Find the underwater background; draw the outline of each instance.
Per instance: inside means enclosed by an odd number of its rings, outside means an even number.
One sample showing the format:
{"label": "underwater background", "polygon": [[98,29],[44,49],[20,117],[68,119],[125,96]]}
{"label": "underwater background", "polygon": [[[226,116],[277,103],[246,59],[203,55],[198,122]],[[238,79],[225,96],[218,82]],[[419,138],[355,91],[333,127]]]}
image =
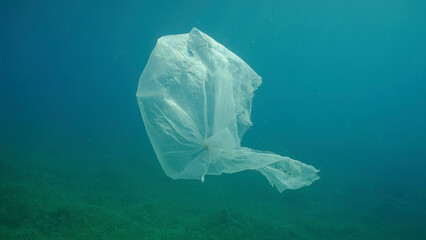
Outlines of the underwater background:
{"label": "underwater background", "polygon": [[[60,1],[8,0],[0,2],[0,239],[328,239],[426,239],[426,2],[405,0],[362,0],[202,1]],[[193,27],[197,27],[246,61],[263,79],[263,83],[255,93],[252,115],[253,126],[245,135],[242,146],[270,151],[302,161],[319,169],[321,179],[307,187],[278,193],[258,171],[246,171],[229,175],[207,176],[204,183],[193,180],[172,180],[164,174],[148,139],[135,96],[139,78],[158,37],[189,32]]]}

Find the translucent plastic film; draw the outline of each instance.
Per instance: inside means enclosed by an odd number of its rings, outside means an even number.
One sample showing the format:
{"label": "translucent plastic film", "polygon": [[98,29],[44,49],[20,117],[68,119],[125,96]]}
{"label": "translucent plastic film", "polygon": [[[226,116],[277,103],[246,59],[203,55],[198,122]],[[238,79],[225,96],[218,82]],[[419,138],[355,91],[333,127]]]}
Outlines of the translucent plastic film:
{"label": "translucent plastic film", "polygon": [[255,91],[261,83],[261,79],[243,60],[210,37],[195,28],[189,34],[173,35],[161,37],[158,41],[140,78],[137,94],[138,102],[147,132],[162,167],[167,175],[174,179],[198,179],[204,181],[204,175],[219,175],[223,173],[232,173],[249,169],[257,170],[265,176],[271,184],[281,192],[286,189],[294,189],[309,185],[319,178],[315,168],[295,160],[272,153],[255,150],[241,146],[241,141],[245,132],[252,126],[251,118],[252,102]]}

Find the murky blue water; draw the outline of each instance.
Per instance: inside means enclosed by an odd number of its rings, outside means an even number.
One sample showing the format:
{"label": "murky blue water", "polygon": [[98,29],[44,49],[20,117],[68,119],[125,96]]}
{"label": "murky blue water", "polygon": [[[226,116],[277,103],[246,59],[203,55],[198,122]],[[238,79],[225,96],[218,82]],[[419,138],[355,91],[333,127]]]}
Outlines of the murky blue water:
{"label": "murky blue water", "polygon": [[[421,1],[325,1],[5,1],[0,4],[0,110],[0,239],[425,239],[426,165],[426,4]],[[159,36],[189,32],[193,27],[199,28],[242,58],[263,78],[263,84],[255,93],[252,116],[254,126],[246,133],[243,145],[271,151],[300,160],[319,169],[321,179],[308,187],[280,194],[257,172],[249,171],[231,175],[207,176],[205,182],[182,180],[177,181],[167,178],[159,165],[146,134],[135,97],[138,79]]]}

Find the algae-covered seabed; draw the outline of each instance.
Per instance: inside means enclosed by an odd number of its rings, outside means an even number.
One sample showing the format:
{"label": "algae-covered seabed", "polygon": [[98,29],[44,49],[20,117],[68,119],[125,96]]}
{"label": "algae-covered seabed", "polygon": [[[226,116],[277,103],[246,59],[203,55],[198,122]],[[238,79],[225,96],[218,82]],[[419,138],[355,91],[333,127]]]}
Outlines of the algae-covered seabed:
{"label": "algae-covered seabed", "polygon": [[122,144],[115,147],[115,152],[110,149],[93,148],[69,150],[65,151],[54,145],[43,148],[23,150],[18,148],[4,147],[1,152],[0,169],[0,239],[377,239],[426,239],[424,210],[412,204],[424,202],[424,196],[412,191],[380,187],[378,181],[362,180],[346,181],[344,175],[321,172],[322,179],[307,187],[293,191],[286,191],[281,194],[270,186],[260,174],[254,171],[248,171],[236,174],[208,177],[205,182],[182,180],[177,181],[167,178],[162,171],[150,146],[144,148]]}

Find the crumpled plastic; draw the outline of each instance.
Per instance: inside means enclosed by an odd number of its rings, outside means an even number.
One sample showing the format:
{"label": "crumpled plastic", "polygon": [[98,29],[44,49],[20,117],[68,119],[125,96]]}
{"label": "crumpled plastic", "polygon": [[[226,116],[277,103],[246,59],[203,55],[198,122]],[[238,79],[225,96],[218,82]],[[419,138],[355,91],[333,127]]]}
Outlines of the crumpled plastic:
{"label": "crumpled plastic", "polygon": [[219,175],[223,173],[233,173],[245,170],[257,170],[266,177],[271,185],[276,187],[280,192],[286,189],[294,189],[309,185],[320,177],[315,173],[319,171],[313,167],[287,157],[268,152],[255,150],[240,145],[244,134],[252,125],[251,119],[252,103],[254,92],[261,83],[261,78],[239,57],[207,35],[195,28],[189,34],[170,35],[159,38],[140,79],[137,92],[137,99],[147,132],[158,159],[165,173],[173,179],[197,179],[203,181],[206,175]]}

